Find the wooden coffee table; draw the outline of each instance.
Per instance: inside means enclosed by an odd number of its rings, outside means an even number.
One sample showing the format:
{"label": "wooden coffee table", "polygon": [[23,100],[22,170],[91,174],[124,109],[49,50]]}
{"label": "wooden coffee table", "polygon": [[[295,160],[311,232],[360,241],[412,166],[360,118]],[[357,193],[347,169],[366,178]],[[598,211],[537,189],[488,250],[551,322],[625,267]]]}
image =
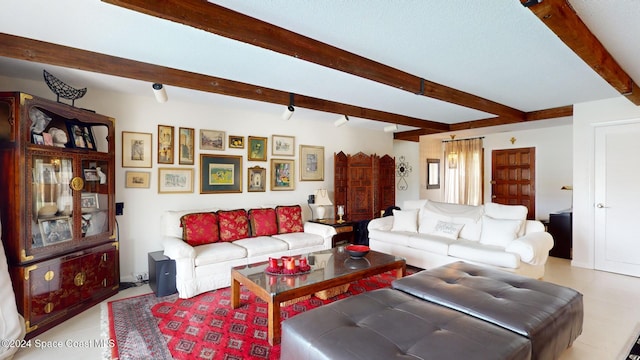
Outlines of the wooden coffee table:
{"label": "wooden coffee table", "polygon": [[240,288],[242,284],[258,297],[268,303],[268,340],[271,345],[280,343],[281,335],[280,312],[281,303],[293,301],[302,297],[311,295],[317,292],[330,289],[375,275],[394,270],[396,271],[396,277],[400,278],[406,275],[406,261],[402,258],[374,251],[370,251],[363,259],[351,259],[342,246],[306,255],[312,270],[307,274],[291,276],[265,274],[269,262],[264,262],[231,268],[231,306],[237,309],[240,305]]}

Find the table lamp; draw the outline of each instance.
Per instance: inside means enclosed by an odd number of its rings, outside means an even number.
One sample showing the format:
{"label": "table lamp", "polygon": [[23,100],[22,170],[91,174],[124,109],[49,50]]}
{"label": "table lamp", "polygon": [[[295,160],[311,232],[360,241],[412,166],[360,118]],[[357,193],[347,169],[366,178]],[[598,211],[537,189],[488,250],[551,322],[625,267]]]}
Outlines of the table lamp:
{"label": "table lamp", "polygon": [[317,212],[318,220],[321,220],[325,218],[326,209],[323,207],[329,205],[334,205],[329,198],[327,189],[318,189],[315,193],[315,204],[317,207]]}

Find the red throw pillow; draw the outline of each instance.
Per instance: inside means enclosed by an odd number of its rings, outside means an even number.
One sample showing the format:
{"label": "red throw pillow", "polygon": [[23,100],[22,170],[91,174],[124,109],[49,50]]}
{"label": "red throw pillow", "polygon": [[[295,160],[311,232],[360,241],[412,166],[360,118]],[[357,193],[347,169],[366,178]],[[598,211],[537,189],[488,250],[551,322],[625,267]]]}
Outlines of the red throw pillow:
{"label": "red throw pillow", "polygon": [[304,228],[302,220],[302,211],[299,205],[293,206],[279,206],[275,209],[277,218],[278,230],[279,234],[299,232],[303,232]]}
{"label": "red throw pillow", "polygon": [[266,208],[264,209],[253,209],[249,210],[249,220],[250,220],[252,236],[270,236],[278,233],[278,229],[276,219],[276,213],[274,209],[270,208]]}
{"label": "red throw pillow", "polygon": [[181,217],[181,225],[183,228],[183,240],[192,246],[202,245],[215,242],[219,240],[218,218],[215,213],[190,213],[192,214],[187,214]]}
{"label": "red throw pillow", "polygon": [[249,224],[246,210],[242,209],[237,210],[229,210],[231,211],[221,210],[217,212],[219,221],[220,235],[220,241],[229,242],[250,237],[249,236]]}

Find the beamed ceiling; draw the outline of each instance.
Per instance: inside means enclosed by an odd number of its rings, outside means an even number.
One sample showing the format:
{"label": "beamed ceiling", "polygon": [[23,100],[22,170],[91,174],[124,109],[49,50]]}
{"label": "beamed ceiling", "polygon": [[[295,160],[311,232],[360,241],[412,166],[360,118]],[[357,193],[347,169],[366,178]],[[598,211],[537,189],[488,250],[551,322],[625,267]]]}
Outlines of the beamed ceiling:
{"label": "beamed ceiling", "polygon": [[422,135],[570,117],[574,103],[621,96],[640,106],[640,93],[631,77],[640,75],[640,66],[629,60],[637,49],[628,49],[612,40],[618,30],[609,23],[614,18],[620,24],[622,12],[637,25],[640,5],[626,2],[627,9],[602,9],[588,1],[547,0],[525,7],[518,1],[410,1],[400,7],[387,1],[311,1],[303,3],[287,1],[114,0],[77,2],[66,0],[57,2],[35,1],[14,2],[0,16],[0,75],[37,79],[46,64],[70,70],[62,74],[101,87],[101,81],[119,82],[120,89],[140,89],[120,83],[123,79],[136,84],[158,82],[166,85],[171,97],[189,91],[184,98],[193,98],[193,91],[217,94],[282,106],[289,104],[292,93],[296,109],[313,110],[316,117],[333,121],[336,114],[345,114],[371,126],[401,125],[394,138],[415,141]]}

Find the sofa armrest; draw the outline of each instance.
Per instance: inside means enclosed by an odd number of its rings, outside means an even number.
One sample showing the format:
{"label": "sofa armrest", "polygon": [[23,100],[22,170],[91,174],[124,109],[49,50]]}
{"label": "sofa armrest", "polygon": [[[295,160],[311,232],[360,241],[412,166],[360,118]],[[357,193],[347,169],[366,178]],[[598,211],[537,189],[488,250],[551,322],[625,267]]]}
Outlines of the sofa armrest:
{"label": "sofa armrest", "polygon": [[386,217],[376,218],[371,220],[368,224],[367,228],[369,231],[374,230],[384,230],[388,231],[392,229],[394,221],[394,217],[392,216],[388,216]]}
{"label": "sofa armrest", "polygon": [[506,246],[505,251],[518,254],[523,262],[533,265],[542,265],[546,263],[549,253],[554,244],[552,236],[546,232],[532,232],[511,242],[510,244]]}
{"label": "sofa armrest", "polygon": [[323,224],[311,222],[305,222],[304,225],[304,232],[321,236],[325,239],[330,238],[337,234],[336,229],[331,226]]}
{"label": "sofa armrest", "polygon": [[165,236],[162,241],[164,249],[164,255],[170,258],[175,260],[184,258],[193,259],[196,257],[196,252],[194,248],[181,239],[176,237],[170,236]]}

